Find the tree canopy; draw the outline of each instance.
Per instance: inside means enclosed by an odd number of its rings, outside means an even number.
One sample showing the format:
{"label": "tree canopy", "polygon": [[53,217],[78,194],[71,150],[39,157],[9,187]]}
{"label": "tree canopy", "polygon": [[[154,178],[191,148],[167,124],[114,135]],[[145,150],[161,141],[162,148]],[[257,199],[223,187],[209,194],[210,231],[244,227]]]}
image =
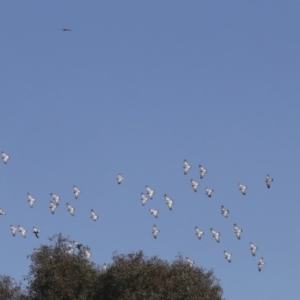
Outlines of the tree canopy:
{"label": "tree canopy", "polygon": [[75,251],[69,251],[71,241],[60,234],[49,239],[51,245],[43,245],[28,256],[31,261],[28,274],[25,278],[27,285],[25,289],[8,276],[0,276],[0,299],[15,300],[55,300],[59,299],[68,300],[147,300],[179,300],[183,299],[200,300],[222,300],[223,291],[218,279],[214,275],[212,270],[207,271],[197,266],[191,267],[180,254],[174,261],[170,262],[163,260],[156,256],[148,257],[141,251],[125,255],[114,253],[111,263],[104,269],[92,262],[84,255],[84,250],[90,248],[79,245]]}

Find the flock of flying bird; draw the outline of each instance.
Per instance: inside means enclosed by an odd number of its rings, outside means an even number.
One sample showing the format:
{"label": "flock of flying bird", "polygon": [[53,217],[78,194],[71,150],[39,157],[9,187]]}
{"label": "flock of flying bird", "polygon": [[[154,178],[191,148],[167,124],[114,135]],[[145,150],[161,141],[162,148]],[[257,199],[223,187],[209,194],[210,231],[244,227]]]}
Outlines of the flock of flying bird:
{"label": "flock of flying bird", "polygon": [[[72,254],[76,248],[83,254],[85,258],[89,260],[91,256],[89,249],[76,241],[72,241],[67,248],[66,253]],[[153,198],[155,191],[146,185],[146,195],[141,192],[141,200],[143,207],[148,200]],[[56,209],[59,205],[60,197],[50,192],[52,199],[49,205],[50,211],[53,215]],[[19,225],[16,227],[12,225],[10,227],[12,235],[15,236],[19,231],[23,237],[26,237],[27,230]],[[174,202],[166,193],[164,197],[169,210],[172,210]],[[234,232],[239,240],[241,239],[242,230],[235,222],[234,227]],[[220,240],[220,233],[212,228],[210,228],[213,237],[219,244]],[[36,200],[30,193],[27,193],[28,202],[30,207],[32,208]],[[195,226],[195,234],[199,240],[200,240],[204,233],[204,231]],[[73,185],[73,192],[75,199],[78,199],[81,192],[77,186]],[[259,248],[250,241],[250,249],[253,256],[255,256],[258,249]],[[1,158],[6,165],[11,157],[2,151],[1,154]],[[207,171],[202,165],[199,165],[200,179],[203,179]],[[222,205],[221,208],[221,214],[227,219],[230,211]],[[75,208],[68,203],[66,203],[67,210],[73,217],[75,213]],[[191,168],[187,160],[184,160],[184,174],[186,175]],[[194,191],[197,192],[199,183],[191,178],[191,185]],[[246,195],[247,186],[242,184],[238,184],[239,189],[243,195]],[[153,237],[156,239],[160,231],[154,224],[152,230]],[[267,188],[270,188],[273,180],[268,174],[265,180]],[[97,221],[98,216],[92,208],[91,210],[90,217],[93,221]],[[155,218],[158,218],[159,210],[150,208],[149,211]],[[258,263],[258,269],[260,272],[265,263],[263,257],[261,257]],[[232,254],[224,250],[225,259],[230,263]],[[208,197],[212,197],[213,189],[206,187],[205,192]],[[33,226],[33,233],[38,239],[40,234],[40,230]],[[118,184],[121,184],[124,179],[122,175],[119,173],[116,179]],[[186,257],[187,263],[192,267],[195,263],[188,257]],[[0,215],[4,215],[7,213],[0,208]],[[107,269],[106,263],[103,266],[103,270]]]}

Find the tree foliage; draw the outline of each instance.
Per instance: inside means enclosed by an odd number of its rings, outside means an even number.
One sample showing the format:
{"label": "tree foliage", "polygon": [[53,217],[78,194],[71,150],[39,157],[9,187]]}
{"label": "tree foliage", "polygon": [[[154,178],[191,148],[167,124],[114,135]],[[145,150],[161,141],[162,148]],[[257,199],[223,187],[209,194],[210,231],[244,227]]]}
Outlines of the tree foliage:
{"label": "tree foliage", "polygon": [[59,234],[50,239],[50,245],[43,245],[29,256],[31,262],[28,275],[26,276],[27,284],[27,291],[23,290],[21,286],[8,276],[0,276],[0,299],[13,300],[116,300],[222,300],[223,291],[212,270],[207,271],[198,267],[191,267],[180,255],[171,263],[156,256],[148,258],[142,251],[125,255],[114,254],[112,262],[105,270],[86,259],[82,250],[80,249],[68,254],[69,239]]}

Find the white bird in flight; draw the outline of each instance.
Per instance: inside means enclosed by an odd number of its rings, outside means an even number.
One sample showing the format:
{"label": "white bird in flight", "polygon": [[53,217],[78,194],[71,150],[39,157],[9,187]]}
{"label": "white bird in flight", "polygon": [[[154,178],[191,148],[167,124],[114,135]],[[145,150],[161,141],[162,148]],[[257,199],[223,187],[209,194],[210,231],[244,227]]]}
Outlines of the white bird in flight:
{"label": "white bird in flight", "polygon": [[51,195],[53,200],[56,204],[58,207],[60,198],[59,196],[52,193],[49,194]]}
{"label": "white bird in flight", "polygon": [[17,232],[18,228],[17,228],[12,225],[11,224],[10,228],[12,235],[15,236]]}
{"label": "white bird in flight", "polygon": [[222,204],[221,209],[221,213],[226,219],[228,217],[229,211],[230,210],[226,209],[225,208]]}
{"label": "white bird in flight", "polygon": [[119,173],[116,179],[118,184],[122,184],[121,183],[124,179],[120,173]]}
{"label": "white bird in flight", "polygon": [[254,255],[255,257],[256,252],[258,249],[257,245],[256,247],[251,241],[250,243],[250,249],[253,257]]}
{"label": "white bird in flight", "polygon": [[75,210],[74,206],[73,208],[69,203],[66,203],[67,207],[67,209],[70,213],[73,217],[74,216]]}
{"label": "white bird in flight", "polygon": [[236,236],[239,240],[241,237],[241,233],[244,231],[238,227],[237,224],[234,224],[234,228],[235,230],[234,231],[236,235]]}
{"label": "white bird in flight", "polygon": [[269,175],[267,175],[265,181],[268,188],[272,187],[271,186],[271,182],[273,181],[273,177],[272,179]]}
{"label": "white bird in flight", "polygon": [[56,203],[55,205],[51,200],[50,202],[49,207],[52,214],[54,214],[57,207]]}
{"label": "white bird in flight", "polygon": [[39,230],[35,227],[33,227],[33,232],[37,238],[39,238],[40,230]]}
{"label": "white bird in flight", "polygon": [[73,187],[73,192],[75,199],[78,199],[79,195],[81,192],[74,184]]}
{"label": "white bird in flight", "polygon": [[2,159],[5,164],[7,164],[7,163],[10,158],[11,157],[2,151],[1,154]]}
{"label": "white bird in flight", "polygon": [[156,219],[158,216],[159,211],[154,209],[149,209],[150,212]]}
{"label": "white bird in flight", "polygon": [[204,179],[203,178],[207,172],[207,170],[201,165],[199,165],[200,179]]}
{"label": "white bird in flight", "polygon": [[150,199],[152,199],[155,192],[155,191],[150,188],[147,186],[146,187],[147,194],[148,194]]}
{"label": "white bird in flight", "polygon": [[31,208],[32,208],[36,200],[35,198],[30,195],[30,193],[27,193],[28,201]]}
{"label": "white bird in flight", "polygon": [[247,186],[240,184],[238,184],[239,189],[243,195],[246,195],[246,192]]}
{"label": "white bird in flight", "polygon": [[199,184],[199,183],[192,179],[191,180],[191,185],[195,193],[196,191],[197,193],[197,191]]}
{"label": "white bird in flight", "polygon": [[187,161],[188,160],[184,160],[184,167],[183,165],[184,172],[185,176],[191,168],[191,167]]}
{"label": "white bird in flight", "polygon": [[20,233],[21,233],[24,238],[26,238],[26,230],[22,227],[19,225],[18,224],[18,229]]}
{"label": "white bird in flight", "polygon": [[145,205],[148,199],[147,198],[142,192],[141,195],[141,200],[143,207]]}
{"label": "white bird in flight", "polygon": [[231,262],[231,258],[232,254],[226,251],[224,251],[225,259],[229,262]]}
{"label": "white bird in flight", "polygon": [[208,188],[206,188],[205,191],[208,197],[211,197],[212,196],[212,192],[215,190]]}
{"label": "white bird in flight", "polygon": [[190,267],[193,267],[194,263],[194,261],[193,261],[188,257],[186,257],[186,260]]}
{"label": "white bird in flight", "polygon": [[212,235],[219,244],[220,238],[220,234],[221,236],[220,232],[218,232],[211,228],[210,230],[211,230]]}
{"label": "white bird in flight", "polygon": [[264,259],[263,261],[263,257],[259,260],[258,265],[258,269],[260,272],[262,268],[265,264]]}
{"label": "white bird in flight", "polygon": [[152,232],[154,238],[156,239],[158,234],[158,233],[161,231],[157,229],[156,225],[153,225]]}
{"label": "white bird in flight", "polygon": [[6,215],[6,212],[0,208],[0,215]]}
{"label": "white bird in flight", "polygon": [[98,215],[92,210],[94,209],[91,209],[91,217],[93,221],[96,221],[98,219]]}
{"label": "white bird in flight", "polygon": [[200,238],[201,240],[201,238],[204,233],[204,231],[200,230],[196,225],[195,229],[195,233],[199,240]]}
{"label": "white bird in flight", "polygon": [[169,210],[173,210],[172,209],[174,203],[174,200],[173,200],[170,198],[165,194],[164,196],[166,201],[166,203],[168,206]]}

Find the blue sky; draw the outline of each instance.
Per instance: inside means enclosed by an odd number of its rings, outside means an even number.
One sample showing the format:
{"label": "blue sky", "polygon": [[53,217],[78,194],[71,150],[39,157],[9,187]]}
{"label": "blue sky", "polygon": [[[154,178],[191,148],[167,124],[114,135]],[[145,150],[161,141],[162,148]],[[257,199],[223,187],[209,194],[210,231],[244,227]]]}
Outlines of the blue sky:
{"label": "blue sky", "polygon": [[[54,1],[7,1],[0,6],[1,68],[0,148],[12,157],[7,165],[0,164],[1,187],[0,206],[8,215],[0,216],[1,272],[20,279],[27,274],[29,261],[26,257],[36,247],[47,242],[47,238],[58,232],[91,246],[93,261],[100,264],[111,263],[112,252],[125,253],[142,249],[148,256],[157,255],[170,261],[179,253],[194,260],[198,266],[214,270],[222,285],[226,299],[299,299],[300,243],[296,233],[299,226],[298,171],[300,166],[299,75],[300,60],[299,19],[300,3],[296,1]],[[155,197],[143,207],[140,202],[140,193],[145,191],[145,184],[155,189]],[[53,216],[49,210],[50,192],[61,195],[61,204]],[[29,231],[26,240],[19,235],[13,238],[9,229],[10,224],[23,226]],[[173,212],[169,212],[163,196],[166,192],[175,201]],[[208,230],[212,227],[221,232],[221,242],[217,244]],[[233,232],[233,222],[243,229],[242,240],[237,240]],[[27,203],[27,191],[38,200],[32,210]],[[252,257],[249,248],[250,240],[259,247],[256,258]],[[73,199],[72,188],[75,183],[82,191],[78,200]],[[267,190],[264,180],[268,173],[275,179],[271,188]],[[267,263],[260,274],[257,269],[257,262],[262,255]],[[188,160],[192,167],[187,176],[183,174],[183,159]],[[238,189],[238,182],[248,185],[247,196],[242,196]],[[200,181],[198,164],[205,166],[209,173]],[[75,206],[75,216],[71,218],[66,209],[66,201]],[[194,233],[195,225],[204,230],[204,235],[199,242]],[[192,177],[200,183],[199,191],[195,194],[190,185]],[[33,224],[41,230],[41,237],[38,241],[31,232]],[[91,207],[99,214],[99,220],[93,223],[89,216]],[[219,211],[222,204],[231,211],[226,220]],[[157,220],[150,215],[148,208],[157,208],[160,212]],[[223,250],[233,253],[231,265],[224,259]],[[154,223],[161,231],[156,241],[151,232]],[[126,180],[118,186],[115,178],[120,171]],[[204,191],[207,186],[215,190],[210,200]],[[61,32],[62,27],[72,28],[72,32]]]}

